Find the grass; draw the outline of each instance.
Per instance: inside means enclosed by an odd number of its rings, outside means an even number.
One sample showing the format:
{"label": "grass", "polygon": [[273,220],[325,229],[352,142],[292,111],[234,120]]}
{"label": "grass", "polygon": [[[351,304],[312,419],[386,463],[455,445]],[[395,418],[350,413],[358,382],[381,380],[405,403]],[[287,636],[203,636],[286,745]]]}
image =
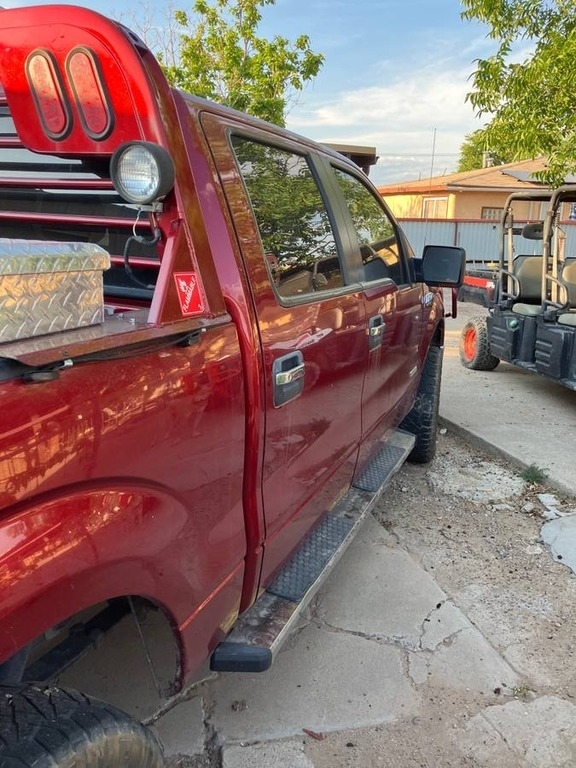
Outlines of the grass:
{"label": "grass", "polygon": [[528,483],[532,485],[540,485],[544,483],[548,477],[545,469],[533,463],[526,467],[519,473],[521,478]]}
{"label": "grass", "polygon": [[513,687],[512,691],[514,698],[518,699],[522,701],[526,701],[530,699],[532,695],[532,690],[528,686],[522,685]]}

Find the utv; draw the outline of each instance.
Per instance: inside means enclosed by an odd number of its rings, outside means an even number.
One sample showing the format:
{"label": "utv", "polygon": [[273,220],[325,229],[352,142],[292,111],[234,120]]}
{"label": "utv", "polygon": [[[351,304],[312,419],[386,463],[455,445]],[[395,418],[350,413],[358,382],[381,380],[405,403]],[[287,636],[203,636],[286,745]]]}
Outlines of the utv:
{"label": "utv", "polygon": [[[460,343],[460,360],[465,367],[475,370],[492,370],[503,360],[528,371],[538,373],[571,389],[576,389],[576,225],[567,219],[566,209],[576,202],[576,185],[564,185],[553,191],[540,191],[514,194],[509,197],[504,209],[495,298],[487,316],[471,318],[463,328]],[[546,209],[543,219],[520,227],[515,226],[513,208],[519,204],[530,203]],[[518,237],[523,244],[522,252],[517,252]]]}

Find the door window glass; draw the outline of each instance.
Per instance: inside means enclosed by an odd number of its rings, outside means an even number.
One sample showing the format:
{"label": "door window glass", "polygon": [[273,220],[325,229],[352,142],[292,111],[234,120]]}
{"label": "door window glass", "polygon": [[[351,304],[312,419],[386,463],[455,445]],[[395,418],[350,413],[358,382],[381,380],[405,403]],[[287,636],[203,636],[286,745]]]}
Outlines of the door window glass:
{"label": "door window glass", "polygon": [[358,178],[339,169],[334,169],[340,188],[348,207],[359,243],[364,267],[364,279],[368,281],[386,278],[392,279],[398,284],[405,283],[405,272],[403,260],[393,223],[378,199]]}
{"label": "door window glass", "polygon": [[232,142],[259,230],[270,275],[279,295],[283,297],[293,297],[338,288],[345,285],[337,247],[329,217],[318,187],[305,157],[282,149],[235,136]]}

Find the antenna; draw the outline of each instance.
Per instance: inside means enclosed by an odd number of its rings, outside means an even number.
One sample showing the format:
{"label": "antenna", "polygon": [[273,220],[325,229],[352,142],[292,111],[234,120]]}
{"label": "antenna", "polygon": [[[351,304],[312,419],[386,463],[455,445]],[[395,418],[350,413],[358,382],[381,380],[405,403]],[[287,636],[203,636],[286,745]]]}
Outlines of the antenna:
{"label": "antenna", "polygon": [[431,157],[430,176],[430,188],[431,186],[431,181],[433,174],[434,163],[435,157],[436,133],[437,129],[435,128],[434,127],[433,132],[432,153]]}

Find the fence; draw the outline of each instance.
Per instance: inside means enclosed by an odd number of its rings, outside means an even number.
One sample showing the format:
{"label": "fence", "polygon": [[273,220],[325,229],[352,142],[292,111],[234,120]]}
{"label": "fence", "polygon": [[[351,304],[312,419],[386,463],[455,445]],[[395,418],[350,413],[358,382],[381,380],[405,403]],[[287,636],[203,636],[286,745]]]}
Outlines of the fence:
{"label": "fence", "polygon": [[[446,245],[455,245],[465,248],[467,261],[494,261],[498,259],[501,236],[500,222],[489,221],[433,220],[411,219],[399,219],[400,223],[414,250],[416,256],[420,256],[425,244]],[[564,221],[561,226],[566,234],[565,254],[576,256],[576,222]],[[515,252],[524,254],[541,253],[541,245],[539,241],[527,240],[518,235],[514,235]],[[520,227],[525,222],[517,222]]]}

